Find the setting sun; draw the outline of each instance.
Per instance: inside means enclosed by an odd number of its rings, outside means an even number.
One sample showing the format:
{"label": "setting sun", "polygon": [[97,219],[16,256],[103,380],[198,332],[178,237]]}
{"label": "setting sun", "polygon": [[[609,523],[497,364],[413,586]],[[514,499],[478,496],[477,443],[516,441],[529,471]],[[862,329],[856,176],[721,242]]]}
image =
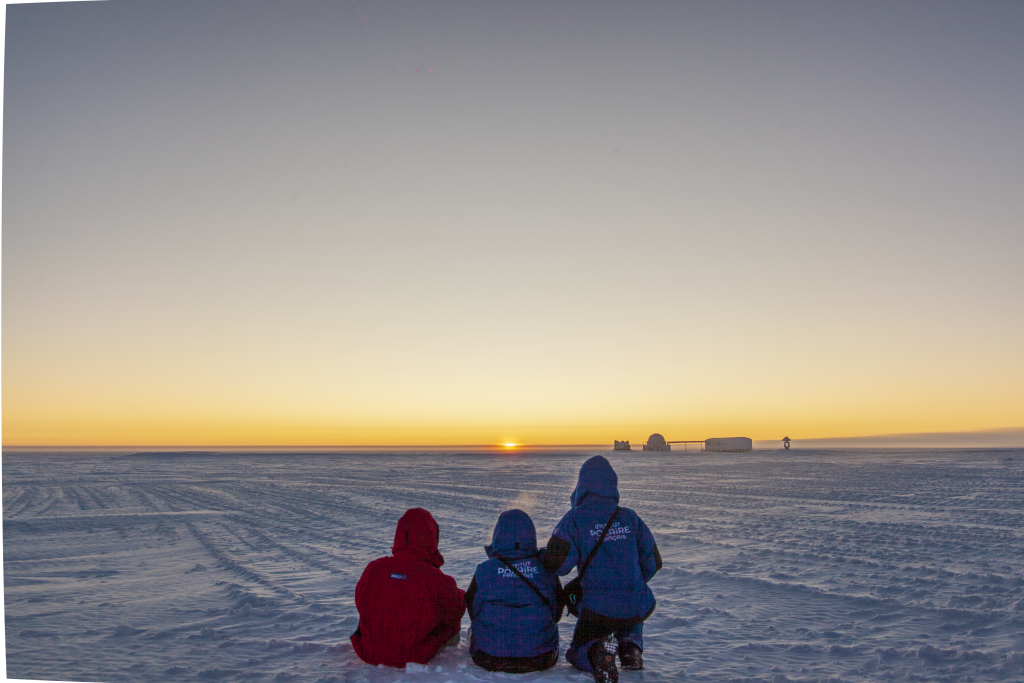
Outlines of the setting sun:
{"label": "setting sun", "polygon": [[517,447],[517,443],[504,443],[503,446],[508,449],[514,448]]}

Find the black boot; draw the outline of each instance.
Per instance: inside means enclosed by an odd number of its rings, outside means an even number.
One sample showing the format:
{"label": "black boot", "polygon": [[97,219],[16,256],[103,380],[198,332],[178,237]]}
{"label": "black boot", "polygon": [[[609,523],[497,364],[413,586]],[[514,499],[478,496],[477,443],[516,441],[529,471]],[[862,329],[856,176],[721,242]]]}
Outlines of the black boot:
{"label": "black boot", "polygon": [[616,651],[615,643],[608,637],[593,644],[588,651],[588,659],[593,669],[595,683],[618,683],[618,672],[615,661]]}
{"label": "black boot", "polygon": [[619,643],[618,648],[618,654],[622,668],[625,670],[643,670],[643,665],[642,650],[637,644],[629,641],[624,641]]}

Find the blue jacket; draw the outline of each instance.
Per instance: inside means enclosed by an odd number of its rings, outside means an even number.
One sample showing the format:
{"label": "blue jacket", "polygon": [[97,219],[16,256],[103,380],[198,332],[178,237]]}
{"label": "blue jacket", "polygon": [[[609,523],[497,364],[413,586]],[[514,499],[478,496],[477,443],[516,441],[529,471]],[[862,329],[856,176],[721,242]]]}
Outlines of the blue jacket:
{"label": "blue jacket", "polygon": [[[538,553],[535,527],[529,515],[519,509],[501,513],[495,527],[491,545],[485,547],[489,559],[478,566],[466,597],[472,622],[470,653],[481,651],[495,657],[532,657],[557,650],[559,641],[555,614],[561,611],[556,596],[559,583],[556,576],[542,567]],[[506,560],[533,582],[550,603],[550,607],[518,576],[501,561],[499,557]]]}
{"label": "blue jacket", "polygon": [[[623,507],[582,578],[583,596],[579,607],[612,618],[630,618],[647,614],[655,606],[655,599],[647,583],[658,569],[653,535],[634,510]],[[585,462],[581,468],[577,485],[571,496],[572,509],[561,519],[551,536],[568,542],[570,548],[557,573],[562,577],[583,563],[596,544],[604,527],[618,504],[617,475],[603,456],[594,456]]]}

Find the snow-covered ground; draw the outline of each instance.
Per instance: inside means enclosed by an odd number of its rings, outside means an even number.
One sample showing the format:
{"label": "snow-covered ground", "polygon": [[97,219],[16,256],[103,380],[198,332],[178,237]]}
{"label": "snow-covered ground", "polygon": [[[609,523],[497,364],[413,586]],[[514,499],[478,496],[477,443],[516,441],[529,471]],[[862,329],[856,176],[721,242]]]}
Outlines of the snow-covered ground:
{"label": "snow-covered ground", "polygon": [[[589,681],[563,661],[549,672],[519,676],[486,673],[470,662],[465,644],[447,649],[426,667],[373,668],[357,660],[347,639],[357,623],[352,590],[366,562],[387,553],[396,520],[407,507],[427,507],[439,522],[446,570],[466,588],[499,512],[516,506],[531,513],[543,540],[566,509],[579,465],[592,453],[474,454],[192,455],[144,456],[3,454],[3,553],[7,675],[12,678],[76,681],[199,681],[222,680],[312,681]],[[646,625],[645,672],[623,672],[622,681],[959,681],[1024,680],[1024,451],[800,451],[733,454],[685,453],[607,453],[619,473],[623,504],[636,509],[656,535],[666,566],[652,582],[659,606]],[[572,617],[562,622],[562,651],[571,636]]]}

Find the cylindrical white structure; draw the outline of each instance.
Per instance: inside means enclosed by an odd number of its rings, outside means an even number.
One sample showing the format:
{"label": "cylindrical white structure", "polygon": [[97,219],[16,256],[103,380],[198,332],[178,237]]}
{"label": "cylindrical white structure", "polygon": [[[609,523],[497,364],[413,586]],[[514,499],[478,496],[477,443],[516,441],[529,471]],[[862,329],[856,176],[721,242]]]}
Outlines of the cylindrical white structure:
{"label": "cylindrical white structure", "polygon": [[745,437],[730,437],[726,438],[712,438],[705,441],[704,451],[721,452],[733,452],[748,451],[752,450],[752,439]]}

